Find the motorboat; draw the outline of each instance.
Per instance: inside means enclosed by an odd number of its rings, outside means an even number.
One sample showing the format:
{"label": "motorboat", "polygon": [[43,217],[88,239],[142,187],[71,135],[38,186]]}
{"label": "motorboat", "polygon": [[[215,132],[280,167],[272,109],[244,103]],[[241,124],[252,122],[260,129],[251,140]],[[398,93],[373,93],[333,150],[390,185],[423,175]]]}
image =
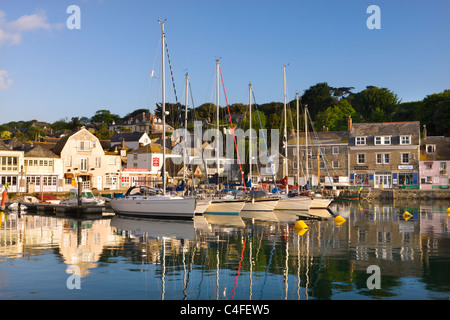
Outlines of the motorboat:
{"label": "motorboat", "polygon": [[[89,189],[82,189],[81,192],[81,204],[83,205],[87,205],[100,206],[105,204],[105,201],[99,197],[95,197],[91,190]],[[72,188],[69,192],[69,198],[60,199],[59,204],[64,205],[78,205],[78,189],[74,188]]]}

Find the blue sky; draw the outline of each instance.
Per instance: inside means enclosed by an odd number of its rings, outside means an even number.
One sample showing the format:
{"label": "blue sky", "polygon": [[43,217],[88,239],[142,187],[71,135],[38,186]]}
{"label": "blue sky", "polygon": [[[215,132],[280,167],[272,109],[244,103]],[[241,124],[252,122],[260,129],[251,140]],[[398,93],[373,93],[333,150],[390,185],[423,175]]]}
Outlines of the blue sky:
{"label": "blue sky", "polygon": [[[419,1],[409,0],[318,0],[314,1],[286,0],[271,1],[159,0],[69,0],[2,0],[0,6],[0,123],[33,119],[50,122],[72,117],[93,116],[97,110],[106,109],[121,116],[140,108],[154,109],[155,103],[161,101],[160,30],[158,19],[166,19],[165,28],[179,102],[184,103],[185,73],[189,73],[195,105],[215,101],[215,60],[220,57],[228,103],[248,103],[248,83],[252,84],[257,103],[283,101],[283,65],[287,65],[286,71],[288,96],[289,100],[318,82],[326,82],[331,86],[353,86],[356,93],[369,85],[386,87],[396,93],[403,102],[421,100],[427,95],[450,88],[450,1],[442,0]],[[365,24],[371,14],[365,13],[369,5],[378,5],[381,12],[381,30],[369,30]],[[70,5],[78,5],[81,11],[81,30],[69,30],[65,24],[70,15],[66,11]],[[166,70],[166,94],[168,102],[175,102],[168,66]],[[221,93],[220,103],[224,106],[225,100]]]}

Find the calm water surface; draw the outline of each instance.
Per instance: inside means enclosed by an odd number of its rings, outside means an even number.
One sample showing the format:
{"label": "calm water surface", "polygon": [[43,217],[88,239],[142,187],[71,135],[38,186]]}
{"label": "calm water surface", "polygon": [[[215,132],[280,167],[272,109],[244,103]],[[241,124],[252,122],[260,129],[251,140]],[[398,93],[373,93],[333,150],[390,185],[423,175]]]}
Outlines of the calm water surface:
{"label": "calm water surface", "polygon": [[[331,211],[344,217],[347,221],[339,226],[332,220],[321,221],[307,220],[309,228],[304,234],[293,227],[300,218],[294,213],[250,213],[239,216],[199,216],[192,221],[172,221],[126,218],[117,216],[79,220],[74,218],[5,212],[1,214],[0,245],[0,299],[66,299],[233,300],[399,299],[446,300],[450,298],[450,261],[449,218],[445,212],[450,202],[423,202],[409,203],[334,203]],[[370,265],[378,266],[380,271],[380,289],[368,289],[367,282],[372,273],[366,272]],[[408,220],[402,216],[406,210],[413,215]]]}

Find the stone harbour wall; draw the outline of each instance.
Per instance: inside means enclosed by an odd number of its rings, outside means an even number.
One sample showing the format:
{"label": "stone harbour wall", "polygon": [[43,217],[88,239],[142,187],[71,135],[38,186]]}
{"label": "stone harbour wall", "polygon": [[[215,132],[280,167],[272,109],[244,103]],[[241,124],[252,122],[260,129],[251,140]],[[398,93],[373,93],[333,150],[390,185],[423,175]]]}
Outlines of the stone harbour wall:
{"label": "stone harbour wall", "polygon": [[441,199],[450,199],[450,189],[446,189],[442,190],[436,189],[438,190],[376,190],[362,191],[361,196],[364,199],[370,200],[381,199],[416,199],[420,200]]}

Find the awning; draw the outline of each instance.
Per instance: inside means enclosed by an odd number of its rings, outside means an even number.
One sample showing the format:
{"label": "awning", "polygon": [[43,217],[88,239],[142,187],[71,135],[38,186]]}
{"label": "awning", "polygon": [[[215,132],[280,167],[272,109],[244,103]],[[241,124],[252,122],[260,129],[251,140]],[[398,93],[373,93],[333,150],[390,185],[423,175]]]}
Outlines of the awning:
{"label": "awning", "polygon": [[72,173],[65,173],[64,176],[64,178],[68,179],[71,178],[73,179],[74,178],[74,174]]}

